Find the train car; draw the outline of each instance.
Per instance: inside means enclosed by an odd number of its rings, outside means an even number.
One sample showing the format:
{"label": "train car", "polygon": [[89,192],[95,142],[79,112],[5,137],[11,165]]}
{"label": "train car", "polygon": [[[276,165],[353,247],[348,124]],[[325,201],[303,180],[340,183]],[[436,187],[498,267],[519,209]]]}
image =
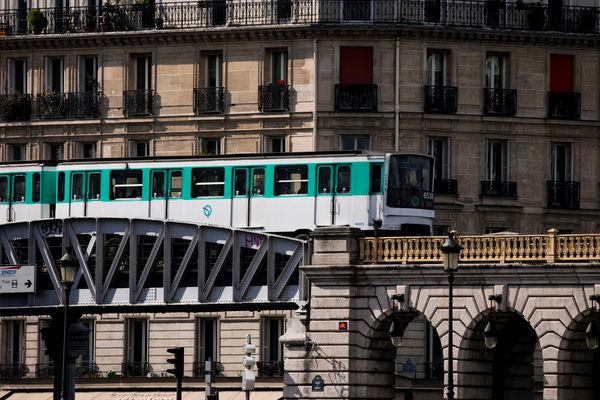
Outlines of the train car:
{"label": "train car", "polygon": [[290,234],[303,234],[321,226],[346,225],[364,230],[373,230],[374,224],[383,231],[392,231],[404,234],[430,234],[433,217],[433,157],[416,154],[378,154],[357,151],[320,153],[252,154],[187,158],[103,159],[61,162],[56,168],[56,216],[60,218],[71,217],[117,217],[167,219],[255,229],[263,231]]}
{"label": "train car", "polygon": [[55,164],[43,162],[27,162],[25,163],[6,163],[0,164],[0,223],[19,221],[28,221],[49,218],[53,215],[55,199]]}

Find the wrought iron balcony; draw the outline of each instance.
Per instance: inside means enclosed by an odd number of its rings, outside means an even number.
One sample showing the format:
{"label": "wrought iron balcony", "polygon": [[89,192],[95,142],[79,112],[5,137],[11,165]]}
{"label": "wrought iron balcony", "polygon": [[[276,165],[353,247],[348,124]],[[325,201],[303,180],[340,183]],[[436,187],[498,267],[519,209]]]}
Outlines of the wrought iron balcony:
{"label": "wrought iron balcony", "polygon": [[457,87],[452,87],[437,85],[424,85],[425,101],[425,112],[448,114],[456,113],[457,109]]}
{"label": "wrought iron balcony", "polygon": [[[167,28],[172,29],[203,28],[218,26],[249,26],[291,24],[371,23],[375,24],[434,25],[479,29],[546,31],[593,34],[599,34],[598,8],[592,7],[566,6],[554,8],[545,4],[519,1],[509,2],[498,0],[466,0],[462,1],[422,0],[254,0],[236,1],[214,0],[191,0],[161,4],[127,4],[109,5],[103,1],[96,7],[44,8],[40,9],[49,21],[43,33],[52,34],[117,31],[130,31]],[[27,9],[0,10],[0,24],[5,27],[4,32],[9,35],[21,35],[34,33],[26,21]]]}
{"label": "wrought iron balcony", "polygon": [[284,365],[283,361],[257,361],[258,376],[266,377],[264,376],[278,377],[283,376],[284,369]]}
{"label": "wrought iron balcony", "polygon": [[262,112],[284,112],[289,110],[290,86],[277,84],[271,84],[259,86],[259,110]]}
{"label": "wrought iron balcony", "polygon": [[15,121],[26,121],[30,119],[31,115],[31,96],[26,94],[21,94],[17,93],[15,94],[0,95],[0,121],[6,122]]}
{"label": "wrought iron balcony", "polygon": [[101,373],[99,368],[96,363],[92,362],[83,362],[76,365],[76,376],[79,378],[95,378],[100,377]]}
{"label": "wrought iron balcony", "polygon": [[[203,377],[207,374],[206,367],[206,362],[202,361],[197,361],[193,363],[193,377]],[[213,376],[223,376],[223,365],[219,362],[212,361],[212,370],[214,374]]]}
{"label": "wrought iron balcony", "polygon": [[377,85],[367,84],[335,84],[335,111],[347,111],[364,112],[377,111]]}
{"label": "wrought iron balcony", "polygon": [[547,207],[550,208],[575,209],[579,209],[580,203],[580,183],[571,181],[549,181],[547,183]]}
{"label": "wrought iron balcony", "polygon": [[436,179],[434,185],[434,193],[436,194],[457,195],[457,180],[453,179]]}
{"label": "wrought iron balcony", "polygon": [[100,101],[101,93],[96,91],[91,92],[77,92],[69,93],[47,92],[41,93],[37,95],[37,104],[38,114],[40,119],[55,119],[78,118],[100,118]]}
{"label": "wrought iron balcony", "polygon": [[0,364],[0,379],[8,380],[15,379],[20,379],[25,377],[29,371],[28,367],[23,363],[11,363],[7,364]]}
{"label": "wrought iron balcony", "polygon": [[516,115],[517,95],[516,90],[510,89],[506,89],[484,88],[484,113],[487,115],[512,116]]}
{"label": "wrought iron balcony", "polygon": [[124,115],[128,117],[137,116],[153,116],[153,106],[154,90],[127,90],[123,92],[123,109]]}
{"label": "wrought iron balcony", "polygon": [[580,118],[580,93],[574,92],[548,92],[548,118],[567,119],[571,120]]}
{"label": "wrought iron balcony", "polygon": [[35,371],[35,377],[38,379],[49,378],[54,376],[55,364],[52,362],[49,363],[40,363],[36,364]]}
{"label": "wrought iron balcony", "polygon": [[150,364],[147,362],[126,362],[122,364],[121,371],[123,378],[134,377],[146,377],[151,370]]}
{"label": "wrought iron balcony", "polygon": [[513,197],[517,197],[517,187],[516,182],[500,181],[481,181],[481,196],[492,196]]}
{"label": "wrought iron balcony", "polygon": [[209,88],[194,88],[194,113],[197,114],[224,113],[224,87],[213,87]]}

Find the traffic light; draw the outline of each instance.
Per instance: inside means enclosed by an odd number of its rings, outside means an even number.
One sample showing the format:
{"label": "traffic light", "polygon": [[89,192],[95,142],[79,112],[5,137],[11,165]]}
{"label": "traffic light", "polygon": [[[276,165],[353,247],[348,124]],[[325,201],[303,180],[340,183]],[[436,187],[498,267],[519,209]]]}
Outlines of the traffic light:
{"label": "traffic light", "polygon": [[167,360],[168,363],[173,364],[173,368],[167,369],[167,372],[172,374],[176,377],[178,381],[183,378],[184,360],[184,347],[176,347],[167,349],[167,353],[168,352],[174,355],[174,358],[168,359]]}

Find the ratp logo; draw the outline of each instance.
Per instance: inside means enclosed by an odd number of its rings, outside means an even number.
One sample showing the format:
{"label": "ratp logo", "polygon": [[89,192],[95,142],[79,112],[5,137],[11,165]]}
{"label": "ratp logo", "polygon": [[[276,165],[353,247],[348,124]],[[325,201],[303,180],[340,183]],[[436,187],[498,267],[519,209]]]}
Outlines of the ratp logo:
{"label": "ratp logo", "polygon": [[210,218],[211,214],[212,216],[212,210],[213,212],[211,205],[207,205],[202,208],[205,217]]}

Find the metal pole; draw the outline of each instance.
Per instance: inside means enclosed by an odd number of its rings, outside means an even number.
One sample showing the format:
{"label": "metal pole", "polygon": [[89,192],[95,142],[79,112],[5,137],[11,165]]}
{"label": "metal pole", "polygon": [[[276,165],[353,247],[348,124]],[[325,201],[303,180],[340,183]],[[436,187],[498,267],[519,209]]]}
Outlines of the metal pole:
{"label": "metal pole", "polygon": [[447,400],[454,400],[454,395],[453,368],[453,292],[454,272],[451,268],[448,271],[449,295],[449,323],[448,354],[448,375]]}
{"label": "metal pole", "polygon": [[68,282],[64,284],[66,299],[65,298],[64,317],[63,333],[62,364],[62,378],[61,391],[63,400],[68,400],[67,378],[67,373],[68,365],[67,354],[68,320],[68,313],[70,297],[70,292],[71,286]]}
{"label": "metal pole", "polygon": [[176,380],[176,400],[182,400],[182,379],[178,378]]}

